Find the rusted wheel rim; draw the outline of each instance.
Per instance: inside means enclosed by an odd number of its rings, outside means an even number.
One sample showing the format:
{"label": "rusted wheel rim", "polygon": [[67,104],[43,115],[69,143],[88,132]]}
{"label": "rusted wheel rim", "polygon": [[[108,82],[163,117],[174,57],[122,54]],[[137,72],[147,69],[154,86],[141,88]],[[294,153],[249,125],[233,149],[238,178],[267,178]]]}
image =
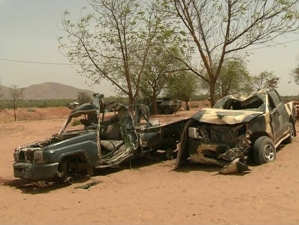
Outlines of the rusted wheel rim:
{"label": "rusted wheel rim", "polygon": [[275,151],[272,145],[270,144],[266,144],[264,147],[264,155],[267,162],[272,161],[274,161]]}

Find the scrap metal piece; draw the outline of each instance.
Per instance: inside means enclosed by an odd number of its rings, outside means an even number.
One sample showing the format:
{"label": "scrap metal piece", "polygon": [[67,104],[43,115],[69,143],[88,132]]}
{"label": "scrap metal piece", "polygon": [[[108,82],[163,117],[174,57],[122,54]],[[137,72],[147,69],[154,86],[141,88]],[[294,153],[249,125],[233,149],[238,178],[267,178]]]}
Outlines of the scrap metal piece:
{"label": "scrap metal piece", "polygon": [[98,184],[104,182],[100,180],[95,180],[91,182],[83,185],[76,186],[75,189],[80,189],[78,188],[82,189],[86,189],[90,188],[90,187]]}
{"label": "scrap metal piece", "polygon": [[246,152],[249,150],[250,146],[251,143],[249,139],[249,135],[246,134],[242,136],[241,137],[237,145],[234,147],[228,150],[224,153],[219,156],[221,158],[228,161],[231,161],[237,158],[240,158]]}
{"label": "scrap metal piece", "polygon": [[237,158],[235,159],[228,164],[223,167],[219,172],[221,174],[230,174],[242,172],[247,171],[251,171],[247,164],[242,163],[240,160],[240,158]]}

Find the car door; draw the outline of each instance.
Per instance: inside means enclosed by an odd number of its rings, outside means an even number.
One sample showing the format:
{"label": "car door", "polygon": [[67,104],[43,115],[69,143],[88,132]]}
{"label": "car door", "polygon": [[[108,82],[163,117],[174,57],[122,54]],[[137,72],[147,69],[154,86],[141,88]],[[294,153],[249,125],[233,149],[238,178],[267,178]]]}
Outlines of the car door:
{"label": "car door", "polygon": [[269,98],[271,117],[271,123],[273,130],[274,138],[274,142],[275,142],[280,139],[283,134],[287,129],[288,123],[288,116],[286,111],[284,107],[284,103],[282,101],[280,97],[275,90],[271,90],[270,92],[269,90]]}

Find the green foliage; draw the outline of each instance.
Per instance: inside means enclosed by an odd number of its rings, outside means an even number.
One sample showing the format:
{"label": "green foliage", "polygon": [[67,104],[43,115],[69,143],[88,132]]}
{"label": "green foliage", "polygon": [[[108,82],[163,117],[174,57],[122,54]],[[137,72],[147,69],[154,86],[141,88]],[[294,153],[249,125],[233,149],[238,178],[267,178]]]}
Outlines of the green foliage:
{"label": "green foliage", "polygon": [[[218,78],[216,82],[215,93],[216,91],[217,98],[236,93],[246,94],[247,93],[251,93],[253,89],[252,84],[251,77],[247,68],[245,61],[240,58],[231,58],[233,59],[228,59],[224,61]],[[209,87],[205,81],[202,81],[200,86],[202,90],[209,90]],[[206,74],[207,80],[208,78],[208,74]]]}
{"label": "green foliage", "polygon": [[209,95],[205,94],[202,94],[198,95],[193,95],[191,100],[194,101],[204,101],[209,99]]}
{"label": "green foliage", "polygon": [[0,99],[1,101],[3,96],[2,87],[2,82],[0,78]]}
{"label": "green foliage", "polygon": [[75,126],[82,125],[81,121],[77,119],[74,119],[72,122],[72,126]]}
{"label": "green foliage", "polygon": [[292,70],[291,72],[291,76],[294,82],[298,85],[299,85],[299,65],[298,67]]}
{"label": "green foliage", "polygon": [[234,93],[239,93],[244,94],[253,92],[252,91],[251,78],[247,69],[247,67],[245,63],[242,59],[228,59],[230,60],[225,60],[221,69],[220,73],[219,78],[216,83],[216,92],[220,98],[221,97],[226,96],[226,95]]}
{"label": "green foliage", "polygon": [[103,79],[109,80],[120,94],[128,96],[131,104],[134,96],[139,95],[142,78],[147,75],[144,71],[146,62],[148,65],[148,57],[153,54],[151,50],[157,46],[165,46],[169,43],[181,43],[183,35],[177,32],[175,20],[170,19],[174,17],[167,11],[159,9],[161,5],[165,5],[165,1],[151,1],[141,3],[137,0],[113,0],[109,1],[103,0],[90,0],[89,3],[94,9],[94,14],[83,15],[77,22],[71,22],[68,18],[69,11],[65,11],[62,18],[62,23],[66,36],[58,39],[60,43],[59,49],[68,57],[69,61],[80,66],[77,71],[80,75],[85,76],[93,83],[98,83]]}
{"label": "green foliage", "polygon": [[178,72],[168,78],[168,85],[166,89],[166,93],[170,96],[174,98],[176,98],[186,102],[186,107],[188,110],[188,103],[193,95],[197,92],[199,86],[198,85],[198,79],[196,75],[190,72],[185,71],[183,72]]}
{"label": "green foliage", "polygon": [[195,46],[195,50],[200,53],[200,58],[196,66],[182,59],[191,71],[208,83],[212,106],[215,102],[216,86],[225,59],[232,57],[237,52],[255,44],[262,44],[269,43],[277,37],[284,35],[291,32],[297,32],[299,28],[298,0],[281,0],[277,1],[273,0],[243,0],[233,1],[221,0],[201,1],[179,0],[169,0],[167,7],[173,14],[177,14],[183,24],[182,31],[188,31],[191,42],[189,51],[194,51],[190,48]]}
{"label": "green foliage", "polygon": [[31,112],[34,113],[36,111],[33,109],[29,108],[28,107],[27,112]]}
{"label": "green foliage", "polygon": [[145,65],[143,78],[140,83],[140,89],[141,95],[143,99],[151,99],[154,101],[155,97],[159,95],[167,85],[168,81],[173,82],[171,76],[173,70],[180,70],[180,65],[177,60],[172,56],[176,55],[180,55],[181,53],[177,43],[168,43],[170,44],[158,43],[149,53],[148,59]]}
{"label": "green foliage", "polygon": [[[17,104],[19,108],[38,108],[57,107],[65,107],[68,103],[76,101],[75,99],[50,99],[48,100],[19,100],[18,99]],[[1,100],[0,103],[0,105],[3,105],[3,108],[7,108],[11,109],[13,108],[13,104],[12,100]]]}
{"label": "green foliage", "polygon": [[0,78],[0,109],[1,111],[4,107],[5,108],[3,104],[2,103],[3,94],[2,90],[3,92],[2,87],[2,82]]}
{"label": "green foliage", "polygon": [[90,95],[86,92],[82,91],[83,92],[78,92],[77,99],[78,97],[78,102],[80,105],[86,103],[91,102],[92,100],[92,96]]}
{"label": "green foliage", "polygon": [[[50,99],[48,100],[19,100],[17,103],[19,108],[39,108],[58,107],[66,107],[67,104],[71,102],[77,101],[77,99]],[[129,102],[128,98],[124,97],[114,96],[109,96],[111,97],[106,97],[104,98],[104,102],[114,101],[117,102],[122,103],[126,105],[130,103]],[[3,108],[13,109],[11,100],[0,100],[0,105],[3,105]]]}
{"label": "green foliage", "polygon": [[280,80],[280,78],[276,76],[275,76],[273,71],[269,72],[268,71],[264,71],[257,75],[252,77],[252,85],[255,91],[260,90],[258,89],[269,88],[277,88],[278,84]]}
{"label": "green foliage", "polygon": [[22,88],[18,88],[17,85],[12,85],[10,91],[10,98],[12,101],[11,100],[13,111],[14,109],[14,119],[16,122],[17,118],[16,111],[19,106],[18,103],[19,101],[23,101],[23,94],[24,89]]}

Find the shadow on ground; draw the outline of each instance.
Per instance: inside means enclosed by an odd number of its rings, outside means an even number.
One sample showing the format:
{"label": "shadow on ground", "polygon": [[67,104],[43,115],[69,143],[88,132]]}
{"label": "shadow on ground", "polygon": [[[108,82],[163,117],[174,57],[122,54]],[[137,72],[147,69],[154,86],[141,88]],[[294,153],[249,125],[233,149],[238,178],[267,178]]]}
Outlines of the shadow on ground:
{"label": "shadow on ground", "polygon": [[185,164],[176,169],[174,169],[171,171],[183,173],[187,173],[197,171],[211,173],[212,176],[220,175],[221,176],[243,176],[251,172],[252,171],[247,171],[239,172],[228,174],[223,174],[219,173],[222,167],[221,166],[211,165],[202,164],[192,163],[185,163]]}
{"label": "shadow on ground", "polygon": [[[15,179],[11,180],[5,179],[0,179],[0,184],[1,182],[3,186],[8,186],[22,191],[22,193],[29,194],[41,194],[48,193],[54,190],[55,190],[69,186],[69,185],[66,184],[61,182],[55,181],[38,181],[34,182],[26,180],[20,179]],[[74,179],[73,185],[76,186],[76,184],[80,184],[90,180],[90,177],[86,175],[81,175],[83,176],[75,176]]]}
{"label": "shadow on ground", "polygon": [[126,169],[132,169],[137,170],[144,167],[151,166],[158,163],[165,161],[162,157],[152,157],[148,158],[142,157],[144,158],[140,158],[132,160],[131,160],[113,168],[109,168],[97,169],[94,170],[94,176],[103,176],[114,173],[119,172]]}
{"label": "shadow on ground", "polygon": [[[122,164],[122,165],[115,168],[111,168],[97,169],[94,170],[94,176],[90,177],[85,174],[79,174],[73,176],[73,182],[72,187],[76,188],[81,185],[83,189],[88,189],[84,187],[89,187],[88,185],[96,180],[100,180],[100,178],[96,178],[96,176],[103,176],[119,172],[126,169],[137,169],[155,164],[163,161],[163,159],[143,158],[139,158]],[[69,186],[63,182],[55,180],[47,181],[40,181],[34,182],[22,179],[11,179],[13,180],[2,178],[0,176],[0,185],[7,186],[20,190],[24,193],[29,194],[41,194],[48,193],[55,190]]]}

